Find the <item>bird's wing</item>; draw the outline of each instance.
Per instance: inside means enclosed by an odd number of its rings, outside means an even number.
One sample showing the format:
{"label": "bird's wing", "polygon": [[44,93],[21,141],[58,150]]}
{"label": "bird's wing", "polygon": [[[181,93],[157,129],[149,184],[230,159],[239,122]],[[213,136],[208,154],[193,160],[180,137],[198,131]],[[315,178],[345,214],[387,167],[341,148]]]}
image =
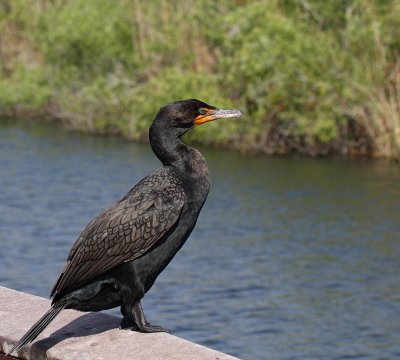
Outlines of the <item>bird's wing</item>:
{"label": "bird's wing", "polygon": [[156,244],[159,239],[175,224],[179,217],[186,200],[186,196],[181,183],[171,169],[166,167],[161,169],[146,177],[127,193],[124,198],[117,202],[90,222],[73,245],[63,269],[52,291],[51,296],[75,289],[108,270],[120,264],[140,257]]}

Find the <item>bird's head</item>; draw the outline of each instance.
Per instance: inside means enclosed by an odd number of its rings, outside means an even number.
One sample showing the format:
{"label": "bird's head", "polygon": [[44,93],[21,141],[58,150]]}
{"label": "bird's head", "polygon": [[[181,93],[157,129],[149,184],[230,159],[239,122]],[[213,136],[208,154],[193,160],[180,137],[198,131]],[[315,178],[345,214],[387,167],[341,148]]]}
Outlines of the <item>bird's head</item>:
{"label": "bird's head", "polygon": [[176,101],[165,106],[160,109],[153,123],[152,127],[157,126],[158,129],[173,131],[177,136],[181,136],[189,130],[201,124],[222,118],[230,118],[243,116],[243,114],[240,110],[234,109],[225,110],[216,108],[216,107],[195,99],[190,99],[188,100]]}

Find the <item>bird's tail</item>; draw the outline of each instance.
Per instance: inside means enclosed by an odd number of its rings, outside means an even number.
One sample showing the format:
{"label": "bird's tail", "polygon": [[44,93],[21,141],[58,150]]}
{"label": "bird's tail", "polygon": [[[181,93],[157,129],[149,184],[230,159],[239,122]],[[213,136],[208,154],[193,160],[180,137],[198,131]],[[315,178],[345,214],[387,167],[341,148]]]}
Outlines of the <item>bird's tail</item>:
{"label": "bird's tail", "polygon": [[31,342],[42,332],[59,313],[59,312],[65,308],[66,304],[62,304],[64,305],[54,307],[54,305],[35,323],[17,343],[12,348],[6,355],[10,355],[14,351],[19,351],[22,347]]}

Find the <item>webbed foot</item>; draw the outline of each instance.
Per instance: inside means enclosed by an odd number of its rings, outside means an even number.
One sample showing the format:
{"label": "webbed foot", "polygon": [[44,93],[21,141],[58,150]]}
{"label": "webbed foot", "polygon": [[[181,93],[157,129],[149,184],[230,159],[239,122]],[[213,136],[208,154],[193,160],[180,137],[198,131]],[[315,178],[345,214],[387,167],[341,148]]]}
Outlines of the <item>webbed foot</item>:
{"label": "webbed foot", "polygon": [[139,300],[133,304],[133,305],[131,309],[132,318],[133,322],[137,325],[137,331],[148,333],[163,332],[170,333],[170,330],[156,325],[152,325],[148,322],[146,318],[142,307]]}
{"label": "webbed foot", "polygon": [[160,326],[154,325],[150,325],[152,324],[148,323],[139,327],[138,326],[138,331],[146,333],[165,332],[170,334],[172,332],[168,329],[164,328]]}

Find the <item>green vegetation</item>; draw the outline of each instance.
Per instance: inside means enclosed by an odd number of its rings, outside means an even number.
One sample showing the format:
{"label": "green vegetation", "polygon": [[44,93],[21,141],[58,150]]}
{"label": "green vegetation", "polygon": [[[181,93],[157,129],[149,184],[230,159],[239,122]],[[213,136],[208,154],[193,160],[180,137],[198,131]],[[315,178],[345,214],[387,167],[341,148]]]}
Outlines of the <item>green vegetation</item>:
{"label": "green vegetation", "polygon": [[118,134],[137,140],[145,140],[148,126],[160,106],[173,100],[195,97],[222,107],[236,106],[246,113],[244,120],[209,124],[190,135],[190,140],[248,151],[271,153],[285,153],[293,151],[314,155],[337,153],[382,156],[400,159],[400,2],[396,0],[356,0],[324,2],[317,0],[250,0],[224,1],[199,0],[195,1],[87,0],[45,0],[37,1],[15,0],[0,0],[0,115],[45,117],[59,121],[69,127],[89,132]]}

